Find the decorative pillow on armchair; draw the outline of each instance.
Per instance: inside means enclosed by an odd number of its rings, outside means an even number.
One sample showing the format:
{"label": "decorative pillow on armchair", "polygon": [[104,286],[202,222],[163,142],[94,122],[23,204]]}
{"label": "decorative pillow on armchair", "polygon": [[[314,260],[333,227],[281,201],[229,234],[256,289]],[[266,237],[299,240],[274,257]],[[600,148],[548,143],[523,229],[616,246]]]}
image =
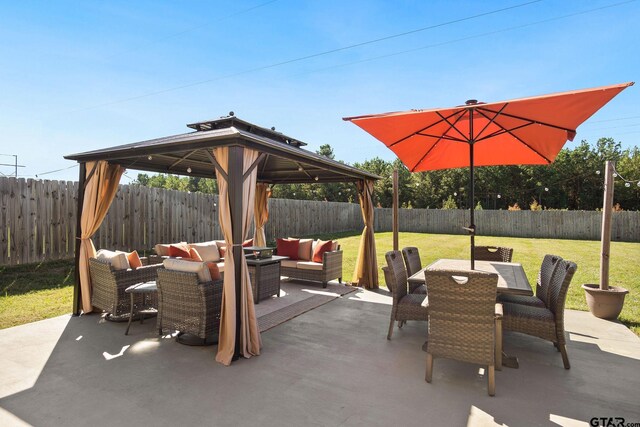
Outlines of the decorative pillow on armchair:
{"label": "decorative pillow on armchair", "polygon": [[101,249],[96,254],[96,259],[105,261],[109,263],[115,270],[125,270],[130,268],[128,260],[125,252],[117,252]]}
{"label": "decorative pillow on armchair", "polygon": [[190,249],[195,249],[198,253],[203,261],[208,261],[217,262],[220,260],[221,256],[218,246],[215,241],[208,241],[210,242],[194,243],[189,245]]}

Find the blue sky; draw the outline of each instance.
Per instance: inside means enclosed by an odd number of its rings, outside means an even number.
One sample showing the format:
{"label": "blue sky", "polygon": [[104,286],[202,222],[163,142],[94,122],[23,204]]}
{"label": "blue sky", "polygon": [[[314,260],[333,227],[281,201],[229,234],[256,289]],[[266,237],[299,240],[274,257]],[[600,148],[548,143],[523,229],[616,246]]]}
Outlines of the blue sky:
{"label": "blue sky", "polygon": [[[611,0],[572,1],[546,0],[526,4],[528,0],[500,1],[291,1],[108,1],[21,1],[0,4],[0,104],[1,154],[18,154],[20,176],[77,180],[77,167],[49,174],[42,173],[72,166],[62,155],[187,132],[186,123],[219,117],[233,111],[244,120],[276,129],[308,143],[313,151],[326,142],[333,146],[337,158],[352,163],[377,156],[393,160],[393,153],[357,127],[340,119],[345,116],[420,108],[448,107],[472,98],[487,102],[638,80],[640,68],[640,3]],[[576,141],[611,136],[627,147],[640,145],[640,85],[624,91],[578,129]],[[433,28],[278,66],[263,67],[427,27]],[[13,174],[12,167],[0,167],[1,174]],[[13,163],[12,157],[0,156],[0,163]]]}

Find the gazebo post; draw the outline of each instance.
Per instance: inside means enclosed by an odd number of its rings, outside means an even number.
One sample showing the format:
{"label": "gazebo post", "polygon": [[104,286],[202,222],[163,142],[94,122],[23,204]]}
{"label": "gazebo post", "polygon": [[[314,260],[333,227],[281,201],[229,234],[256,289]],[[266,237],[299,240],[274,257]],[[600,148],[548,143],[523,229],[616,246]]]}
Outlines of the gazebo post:
{"label": "gazebo post", "polygon": [[228,171],[228,190],[232,229],[232,234],[234,245],[232,248],[234,261],[235,291],[236,311],[236,326],[235,347],[233,360],[237,360],[240,356],[241,318],[242,288],[242,266],[241,262],[243,254],[242,243],[243,235],[242,231],[243,199],[243,162],[244,148],[240,146],[229,146]]}
{"label": "gazebo post", "polygon": [[80,273],[79,269],[81,238],[82,231],[81,226],[81,220],[85,190],[86,174],[86,162],[79,162],[79,174],[77,200],[77,215],[76,228],[75,251],[75,280],[73,298],[73,305],[72,314],[77,317],[80,313],[81,290],[80,283]]}

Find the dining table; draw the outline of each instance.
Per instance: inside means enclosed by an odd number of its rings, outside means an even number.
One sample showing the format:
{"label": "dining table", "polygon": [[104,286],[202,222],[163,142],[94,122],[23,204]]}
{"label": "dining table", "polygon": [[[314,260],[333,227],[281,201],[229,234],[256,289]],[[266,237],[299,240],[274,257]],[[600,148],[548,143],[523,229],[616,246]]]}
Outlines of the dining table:
{"label": "dining table", "polygon": [[[498,274],[497,294],[526,295],[533,295],[532,288],[521,264],[517,263],[475,260],[475,270],[488,272]],[[450,270],[471,271],[471,265],[470,260],[456,259],[439,259],[420,270],[408,278],[409,284],[414,284],[421,285],[426,283],[425,276],[425,271]]]}
{"label": "dining table", "polygon": [[[497,274],[498,278],[497,289],[497,294],[526,295],[534,295],[522,265],[518,263],[475,260],[475,271],[483,271]],[[407,281],[411,284],[421,285],[426,284],[428,296],[428,285],[426,283],[425,272],[441,270],[471,271],[471,264],[470,260],[457,259],[438,259],[409,277]],[[502,357],[500,365],[511,368],[519,368],[519,363],[517,357],[508,355],[504,351],[498,350]],[[427,343],[425,342],[422,348],[426,351]],[[497,339],[501,339],[502,331]]]}

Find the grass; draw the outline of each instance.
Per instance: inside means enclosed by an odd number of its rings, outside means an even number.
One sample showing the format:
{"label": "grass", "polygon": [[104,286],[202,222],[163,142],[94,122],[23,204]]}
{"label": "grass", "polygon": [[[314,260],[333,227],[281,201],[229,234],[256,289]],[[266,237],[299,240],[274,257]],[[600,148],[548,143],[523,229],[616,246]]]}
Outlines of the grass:
{"label": "grass", "polygon": [[[0,329],[64,314],[70,312],[72,300],[73,261],[55,261],[42,264],[0,268]],[[577,263],[578,269],[572,281],[567,300],[567,309],[588,310],[581,285],[585,283],[599,283],[599,263],[600,241],[588,241],[492,237],[478,236],[475,241],[479,245],[500,245],[514,248],[513,260],[522,264],[531,283],[535,283],[540,264],[545,254],[552,253]],[[640,243],[611,242],[610,284],[631,290],[619,319],[635,333],[640,336]],[[419,248],[423,266],[439,258],[469,258],[469,238],[465,236],[412,233],[400,233],[400,247],[415,246]],[[338,239],[344,252],[343,263],[343,280],[352,280],[360,239],[360,233],[340,233],[315,236],[324,239]],[[384,254],[392,248],[392,233],[376,233],[376,242],[378,267],[385,265]],[[383,282],[382,272],[379,270]]]}
{"label": "grass", "polygon": [[35,264],[0,267],[0,329],[57,316],[70,312],[72,302],[74,273],[74,265],[73,260],[61,260]]}

